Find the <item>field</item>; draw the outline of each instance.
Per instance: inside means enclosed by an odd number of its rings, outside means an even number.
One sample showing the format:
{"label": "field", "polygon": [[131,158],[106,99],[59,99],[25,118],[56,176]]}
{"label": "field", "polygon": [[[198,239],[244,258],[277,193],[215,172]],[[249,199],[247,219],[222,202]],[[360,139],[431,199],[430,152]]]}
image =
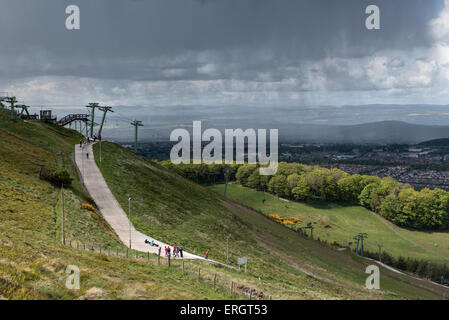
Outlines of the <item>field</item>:
{"label": "field", "polygon": [[[307,204],[293,201],[286,201],[270,194],[261,192],[234,183],[228,185],[227,196],[231,200],[256,210],[264,214],[278,213],[281,217],[292,216],[302,219],[304,225],[312,221],[314,228],[314,237],[318,237],[331,243],[335,241],[346,247],[351,241],[353,249],[356,245],[352,237],[361,232],[368,233],[368,238],[365,242],[365,247],[371,251],[378,252],[378,244],[383,245],[382,249],[397,257],[401,255],[449,264],[449,231],[443,232],[427,232],[410,230],[399,227],[360,206],[348,206],[330,203]],[[223,183],[208,187],[219,193],[223,193],[224,187]],[[262,202],[265,196],[266,202]]]}

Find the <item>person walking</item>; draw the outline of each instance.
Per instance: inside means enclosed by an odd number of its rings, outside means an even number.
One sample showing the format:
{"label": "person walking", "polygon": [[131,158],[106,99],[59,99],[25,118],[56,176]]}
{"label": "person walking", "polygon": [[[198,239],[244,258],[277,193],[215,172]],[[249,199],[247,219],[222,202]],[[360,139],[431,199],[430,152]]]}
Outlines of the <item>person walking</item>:
{"label": "person walking", "polygon": [[86,153],[86,158],[89,159],[89,153]]}
{"label": "person walking", "polygon": [[166,245],[165,247],[165,257],[169,256],[168,255],[168,249]]}
{"label": "person walking", "polygon": [[80,148],[82,148],[83,141],[81,138],[79,144]]}
{"label": "person walking", "polygon": [[208,259],[209,249],[205,252],[205,259]]}
{"label": "person walking", "polygon": [[177,257],[177,245],[175,242],[173,249],[173,253],[174,257]]}
{"label": "person walking", "polygon": [[183,258],[183,250],[181,245],[179,248],[180,257]]}
{"label": "person walking", "polygon": [[171,255],[171,249],[169,246],[167,249],[168,257],[172,256]]}

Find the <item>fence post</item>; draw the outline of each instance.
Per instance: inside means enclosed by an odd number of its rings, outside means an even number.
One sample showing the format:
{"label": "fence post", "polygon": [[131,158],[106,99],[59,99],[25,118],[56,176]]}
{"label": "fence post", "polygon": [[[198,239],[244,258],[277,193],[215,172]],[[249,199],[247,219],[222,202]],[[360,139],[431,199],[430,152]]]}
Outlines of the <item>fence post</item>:
{"label": "fence post", "polygon": [[117,246],[116,251],[116,256],[119,256],[119,250]]}
{"label": "fence post", "polygon": [[70,239],[69,244],[71,248],[72,246],[72,241]]}
{"label": "fence post", "polygon": [[136,249],[136,261],[138,258],[138,251]]}
{"label": "fence post", "polygon": [[251,288],[250,293],[249,300],[253,300],[252,299],[253,290]]}
{"label": "fence post", "polygon": [[168,255],[168,267],[172,266],[171,265],[171,262],[170,264],[171,260],[171,255]]}
{"label": "fence post", "polygon": [[215,273],[214,278],[214,291],[216,288],[216,280],[217,276]]}
{"label": "fence post", "polygon": [[232,297],[233,293],[233,281],[231,281],[230,294]]}
{"label": "fence post", "polygon": [[126,258],[128,258],[128,248],[126,248]]}
{"label": "fence post", "polygon": [[198,267],[198,281],[200,281],[200,267]]}
{"label": "fence post", "polygon": [[83,250],[87,249],[86,248],[84,242],[83,245]]}
{"label": "fence post", "polygon": [[185,272],[184,263],[184,259],[182,262],[182,272],[183,276],[185,274],[184,270]]}
{"label": "fence post", "polygon": [[79,249],[79,242],[77,242],[77,249]]}
{"label": "fence post", "polygon": [[148,262],[150,258],[150,254],[148,251],[147,253],[147,260]]}
{"label": "fence post", "polygon": [[158,255],[158,265],[160,265],[160,255]]}

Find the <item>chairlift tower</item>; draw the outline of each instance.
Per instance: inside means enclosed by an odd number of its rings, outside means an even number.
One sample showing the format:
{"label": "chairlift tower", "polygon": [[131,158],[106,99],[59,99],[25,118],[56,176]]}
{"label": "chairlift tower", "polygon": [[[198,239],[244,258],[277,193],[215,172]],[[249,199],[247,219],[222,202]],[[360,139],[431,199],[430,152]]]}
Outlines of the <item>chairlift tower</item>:
{"label": "chairlift tower", "polygon": [[382,262],[382,257],[381,259],[382,255],[382,249],[383,245],[379,244],[376,245],[379,247],[379,262]]}
{"label": "chairlift tower", "polygon": [[2,102],[5,102],[7,97],[5,96],[0,96],[0,107],[2,108],[6,108],[5,104]]}
{"label": "chairlift tower", "polygon": [[98,132],[98,136],[100,136],[102,133],[102,131],[106,116],[107,112],[115,112],[112,109],[112,107],[106,106],[104,107],[99,107],[97,108],[101,111],[103,111],[103,115],[102,120],[100,126],[100,128]]}
{"label": "chairlift tower", "polygon": [[16,103],[18,102],[14,96],[12,97],[6,96],[8,97],[1,97],[2,100],[10,104],[11,112],[11,120],[14,120],[15,118],[15,113],[14,108],[16,107],[15,104]]}
{"label": "chairlift tower", "polygon": [[367,233],[359,233],[358,235],[360,239],[361,243],[361,255],[363,258],[364,254],[364,239],[368,238],[368,237]]}
{"label": "chairlift tower", "polygon": [[15,108],[20,109],[21,109],[20,116],[21,119],[25,111],[27,118],[28,120],[30,117],[29,111],[28,110],[29,106],[25,105],[16,105]]}
{"label": "chairlift tower", "polygon": [[311,238],[313,241],[313,230],[314,228],[312,223],[310,222],[305,226],[300,228],[303,229],[310,229],[310,232]]}
{"label": "chairlift tower", "polygon": [[135,126],[135,151],[137,154],[138,137],[138,128],[139,126],[143,126],[143,125],[142,121],[134,120],[135,121],[131,122],[131,125]]}
{"label": "chairlift tower", "polygon": [[357,255],[359,251],[360,237],[359,235],[356,236],[352,239],[356,240],[356,253]]}
{"label": "chairlift tower", "polygon": [[99,103],[89,103],[86,107],[91,109],[91,121],[90,136],[92,139],[93,135],[93,130],[95,122],[94,121],[95,109],[99,107]]}

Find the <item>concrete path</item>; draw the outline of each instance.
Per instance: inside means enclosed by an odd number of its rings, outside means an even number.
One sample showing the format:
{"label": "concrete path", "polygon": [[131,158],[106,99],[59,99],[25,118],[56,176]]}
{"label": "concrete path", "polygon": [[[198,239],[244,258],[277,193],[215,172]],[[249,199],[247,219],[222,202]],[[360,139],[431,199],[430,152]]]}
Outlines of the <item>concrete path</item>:
{"label": "concrete path", "polygon": [[[102,175],[95,161],[91,143],[80,147],[78,143],[75,147],[75,161],[80,173],[85,186],[91,197],[92,197],[104,218],[109,224],[121,240],[126,246],[130,247],[130,232],[131,234],[131,247],[132,249],[144,252],[158,253],[158,247],[153,247],[145,243],[146,238],[149,241],[153,241],[163,248],[161,248],[161,256],[165,256],[165,252],[164,247],[168,245],[136,230],[119,204],[112,193]],[[202,257],[183,251],[184,259],[196,259],[216,263],[214,260],[207,260]],[[172,253],[173,258],[173,247],[170,246]],[[88,159],[86,154],[89,155]]]}

